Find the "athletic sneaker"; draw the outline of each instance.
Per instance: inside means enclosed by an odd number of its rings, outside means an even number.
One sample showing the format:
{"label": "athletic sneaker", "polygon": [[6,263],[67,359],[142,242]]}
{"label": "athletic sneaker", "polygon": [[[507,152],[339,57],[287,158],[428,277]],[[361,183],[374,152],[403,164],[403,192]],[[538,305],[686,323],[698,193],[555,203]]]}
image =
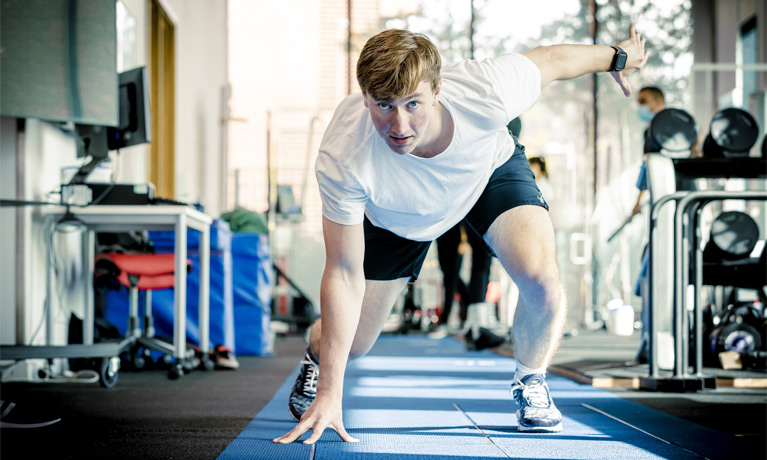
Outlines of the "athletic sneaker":
{"label": "athletic sneaker", "polygon": [[319,364],[308,347],[304,357],[300,362],[302,365],[291,392],[289,400],[289,410],[292,417],[298,422],[308,409],[316,397],[317,385],[319,374]]}
{"label": "athletic sneaker", "polygon": [[466,349],[472,351],[480,351],[489,348],[494,348],[500,346],[505,342],[505,338],[494,333],[490,330],[484,327],[479,327],[475,335],[475,328],[470,328],[464,336]]}
{"label": "athletic sneaker", "polygon": [[516,414],[518,422],[518,431],[527,432],[560,432],[562,428],[562,417],[560,412],[555,406],[551,398],[544,376],[540,374],[531,374],[518,381],[513,382],[511,392],[518,407]]}

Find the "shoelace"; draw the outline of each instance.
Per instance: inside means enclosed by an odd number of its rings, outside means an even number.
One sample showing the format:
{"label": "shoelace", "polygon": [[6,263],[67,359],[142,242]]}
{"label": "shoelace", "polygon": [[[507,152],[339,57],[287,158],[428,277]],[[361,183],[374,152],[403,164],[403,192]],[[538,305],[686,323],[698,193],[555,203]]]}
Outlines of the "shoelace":
{"label": "shoelace", "polygon": [[521,390],[521,397],[527,402],[530,407],[545,408],[550,408],[550,398],[546,386],[543,384],[526,385],[521,382],[518,382],[513,385],[510,391],[513,395],[515,391]]}
{"label": "shoelace", "polygon": [[318,368],[315,363],[310,360],[305,358],[301,362],[301,364],[308,365],[310,366],[311,374],[306,377],[303,383],[303,389],[304,393],[311,394],[316,394],[316,390],[318,378]]}
{"label": "shoelace", "polygon": [[541,408],[548,408],[550,404],[549,401],[549,396],[546,388],[542,385],[535,385],[531,386],[525,386],[522,392],[522,396],[532,407]]}

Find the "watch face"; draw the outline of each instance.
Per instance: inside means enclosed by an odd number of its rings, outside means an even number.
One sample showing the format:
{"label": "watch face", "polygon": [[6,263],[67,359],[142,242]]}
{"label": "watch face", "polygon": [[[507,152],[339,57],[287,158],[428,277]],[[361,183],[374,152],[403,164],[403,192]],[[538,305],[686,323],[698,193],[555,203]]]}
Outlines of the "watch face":
{"label": "watch face", "polygon": [[624,69],[626,63],[627,57],[628,56],[624,53],[618,53],[617,58],[616,64],[615,66],[616,70],[620,70]]}

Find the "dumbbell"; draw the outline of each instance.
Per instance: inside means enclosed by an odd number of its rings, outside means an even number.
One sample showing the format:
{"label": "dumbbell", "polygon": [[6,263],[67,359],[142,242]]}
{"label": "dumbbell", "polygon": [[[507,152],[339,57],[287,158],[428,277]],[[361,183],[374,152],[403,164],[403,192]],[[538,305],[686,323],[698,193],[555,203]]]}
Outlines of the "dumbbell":
{"label": "dumbbell", "polygon": [[688,157],[697,139],[697,126],[693,117],[683,109],[669,108],[656,113],[645,134],[645,153],[658,152],[674,158]]}
{"label": "dumbbell", "polygon": [[757,122],[751,114],[741,109],[735,108],[728,108],[716,112],[711,121],[709,133],[703,142],[703,153],[706,158],[717,158],[748,157],[750,149],[754,146],[759,136],[759,130]]}
{"label": "dumbbell", "polygon": [[709,241],[704,249],[703,256],[705,261],[710,262],[725,260],[735,260],[747,258],[754,249],[759,238],[759,228],[752,217],[742,211],[728,211],[722,213],[713,221]]}

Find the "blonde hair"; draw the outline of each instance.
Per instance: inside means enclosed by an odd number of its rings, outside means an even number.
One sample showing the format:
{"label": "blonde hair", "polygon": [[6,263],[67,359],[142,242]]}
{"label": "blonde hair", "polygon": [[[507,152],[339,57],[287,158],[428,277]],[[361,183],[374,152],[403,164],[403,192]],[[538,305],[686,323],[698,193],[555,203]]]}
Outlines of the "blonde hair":
{"label": "blonde hair", "polygon": [[389,29],[370,38],[362,50],[357,65],[357,79],[362,91],[378,101],[392,101],[414,93],[421,81],[429,81],[433,90],[438,87],[441,67],[441,58],[435,46],[426,36],[399,29]]}

